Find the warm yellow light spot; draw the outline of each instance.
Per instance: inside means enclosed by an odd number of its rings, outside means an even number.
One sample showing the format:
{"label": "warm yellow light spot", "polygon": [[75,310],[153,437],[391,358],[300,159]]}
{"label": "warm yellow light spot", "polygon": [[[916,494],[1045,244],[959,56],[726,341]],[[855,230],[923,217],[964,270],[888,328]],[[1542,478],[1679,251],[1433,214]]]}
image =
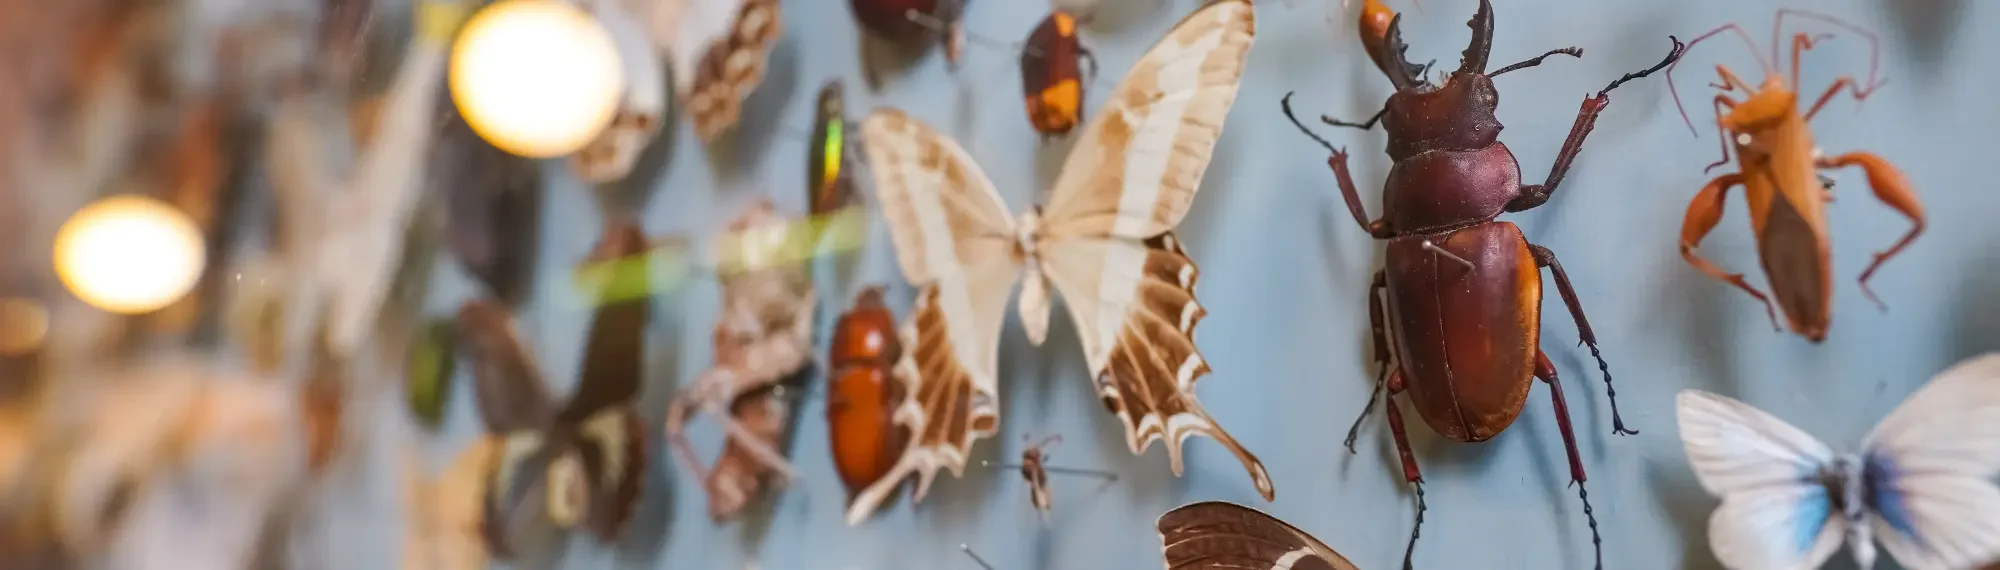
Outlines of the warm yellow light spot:
{"label": "warm yellow light spot", "polygon": [[0,298],[0,356],[11,356],[29,353],[38,349],[46,338],[49,322],[48,312],[42,305],[30,299],[20,298]]}
{"label": "warm yellow light spot", "polygon": [[55,240],[54,259],[58,277],[70,291],[86,303],[107,311],[130,314],[155,311],[181,298],[194,287],[205,265],[204,241],[199,229],[185,213],[162,201],[138,195],[121,195],[100,200],[75,213],[59,230]]}
{"label": "warm yellow light spot", "polygon": [[559,0],[502,0],[484,7],[470,18],[452,48],[448,82],[454,103],[473,131],[498,148],[524,157],[547,158],[568,154],[585,146],[612,122],[625,82],[617,50],[607,30],[589,13]]}

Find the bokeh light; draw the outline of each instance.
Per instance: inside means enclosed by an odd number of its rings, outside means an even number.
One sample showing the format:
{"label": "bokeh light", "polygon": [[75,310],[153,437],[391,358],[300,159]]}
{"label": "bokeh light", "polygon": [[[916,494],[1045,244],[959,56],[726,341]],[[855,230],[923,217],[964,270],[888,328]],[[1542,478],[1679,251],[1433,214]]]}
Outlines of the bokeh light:
{"label": "bokeh light", "polygon": [[39,349],[47,335],[49,324],[49,316],[45,307],[32,299],[20,298],[0,298],[0,356],[12,356],[26,354]]}
{"label": "bokeh light", "polygon": [[554,0],[502,0],[484,7],[469,19],[452,47],[448,85],[455,105],[473,131],[498,148],[524,157],[547,158],[573,153],[593,140],[613,119],[625,87],[618,51],[607,29],[590,14],[570,4]]}
{"label": "bokeh light", "polygon": [[84,302],[110,312],[133,314],[155,311],[185,296],[195,285],[206,263],[204,241],[199,229],[185,213],[162,201],[138,195],[120,195],[98,200],[75,213],[57,232],[54,251],[55,271],[66,287]]}

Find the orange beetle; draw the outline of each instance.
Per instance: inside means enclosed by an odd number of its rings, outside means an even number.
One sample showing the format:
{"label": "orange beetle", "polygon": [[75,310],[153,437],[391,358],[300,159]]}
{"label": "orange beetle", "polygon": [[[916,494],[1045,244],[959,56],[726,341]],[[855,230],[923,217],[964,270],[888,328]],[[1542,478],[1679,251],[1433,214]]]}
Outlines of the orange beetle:
{"label": "orange beetle", "polygon": [[1020,62],[1026,107],[1031,125],[1045,137],[1066,134],[1082,122],[1085,78],[1081,68],[1084,60],[1090,60],[1091,77],[1095,77],[1096,63],[1091,53],[1082,46],[1076,34],[1079,23],[1075,15],[1063,10],[1054,10],[1031,33],[1023,47]]}
{"label": "orange beetle", "polygon": [[829,355],[832,392],[826,409],[832,450],[837,470],[851,497],[886,475],[900,460],[907,434],[893,422],[894,409],[905,397],[903,386],[894,378],[894,367],[903,355],[892,313],[883,304],[881,286],[866,288],[857,295],[854,305],[836,324]]}

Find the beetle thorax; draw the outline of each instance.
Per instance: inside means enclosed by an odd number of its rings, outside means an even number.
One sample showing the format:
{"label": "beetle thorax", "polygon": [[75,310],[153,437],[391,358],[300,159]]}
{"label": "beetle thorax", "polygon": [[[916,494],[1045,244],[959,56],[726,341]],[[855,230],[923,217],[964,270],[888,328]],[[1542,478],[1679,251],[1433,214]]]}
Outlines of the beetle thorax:
{"label": "beetle thorax", "polygon": [[1383,123],[1389,139],[1387,150],[1393,160],[1399,161],[1429,150],[1477,150],[1495,143],[1502,127],[1495,115],[1498,102],[1498,94],[1489,77],[1476,73],[1455,73],[1440,87],[1431,90],[1411,89],[1399,90],[1387,100]]}

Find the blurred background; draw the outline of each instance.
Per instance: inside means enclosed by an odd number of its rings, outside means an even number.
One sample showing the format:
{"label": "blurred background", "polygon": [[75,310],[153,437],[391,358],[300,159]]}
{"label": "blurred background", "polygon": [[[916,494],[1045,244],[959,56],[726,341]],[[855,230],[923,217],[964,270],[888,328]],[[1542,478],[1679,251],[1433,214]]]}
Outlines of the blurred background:
{"label": "blurred background", "polygon": [[[1360,49],[1357,6],[1318,0],[1258,0],[1258,35],[1238,98],[1181,238],[1202,269],[1200,348],[1215,371],[1196,386],[1212,416],[1270,468],[1278,499],[1264,503],[1225,450],[1193,438],[1179,478],[1157,448],[1135,457],[1092,391],[1074,328],[1059,317],[1042,347],[1029,346],[1012,314],[1000,338],[1000,434],[976,445],[963,477],[941,476],[921,504],[898,498],[853,527],[826,419],[838,396],[825,357],[840,315],[877,284],[900,321],[912,303],[855,149],[827,124],[896,106],[958,140],[1018,212],[1045,196],[1071,143],[1035,132],[1021,107],[1021,43],[1054,6],[1093,14],[1077,34],[1102,70],[1084,81],[1087,119],[1127,69],[1198,0],[853,0],[0,0],[0,379],[0,568],[978,568],[961,544],[997,568],[1149,568],[1161,565],[1156,516],[1193,500],[1225,500],[1261,508],[1314,534],[1366,569],[1398,564],[1415,507],[1378,412],[1351,455],[1338,442],[1373,387],[1365,296],[1382,249],[1348,219],[1321,149],[1284,120],[1277,101],[1291,91],[1300,113],[1364,121],[1392,90]],[[1561,257],[1610,364],[1631,438],[1613,436],[1602,384],[1559,300],[1546,299],[1542,345],[1564,376],[1607,558],[1617,568],[1713,568],[1705,521],[1717,503],[1697,486],[1674,429],[1674,393],[1696,387],[1750,402],[1839,447],[1851,447],[1898,402],[1948,364],[1993,349],[2000,334],[2000,197],[1986,168],[2000,151],[2000,73],[1986,55],[2000,50],[2000,5],[1962,0],[1823,0],[1810,6],[1875,34],[1796,19],[1786,29],[1837,34],[1802,59],[1798,90],[1811,98],[1840,75],[1887,79],[1864,103],[1838,96],[1810,125],[1825,152],[1873,151],[1903,170],[1928,212],[1928,232],[1871,281],[1887,311],[1863,298],[1853,277],[1910,223],[1877,200],[1858,171],[1832,171],[1833,328],[1822,344],[1775,331],[1755,300],[1690,268],[1676,253],[1682,216],[1717,155],[1709,82],[1718,63],[1758,82],[1775,2],[1508,0],[1496,3],[1493,62],[1507,63],[1573,44],[1585,53],[1498,78],[1505,140],[1530,181],[1545,176],[1584,96],[1659,59],[1669,44],[1738,21],[1758,45],[1722,35],[1691,50],[1673,77],[1695,132],[1690,135],[1662,74],[1619,88],[1558,194],[1540,209],[1503,216]],[[1519,421],[1490,443],[1458,444],[1411,426],[1428,500],[1418,567],[1589,568],[1592,552],[1544,387],[1536,386]],[[749,456],[726,446],[722,415],[748,425],[789,458],[796,480],[750,468],[751,500],[728,509],[663,441],[674,408],[707,410],[683,432],[706,467]],[[1456,61],[1475,0],[1394,0],[1412,61]],[[1117,473],[1118,479],[1052,478],[1053,513],[1044,521],[1010,463],[1046,434],[1062,434],[1048,465]],[[1763,286],[1745,208],[1736,193],[1702,253]],[[1388,163],[1380,132],[1320,129],[1347,150],[1365,205],[1376,215]],[[622,490],[596,417],[630,411],[637,494]],[[741,344],[812,352],[762,376]],[[484,513],[519,508],[532,523],[504,523],[508,552],[494,553]],[[913,27],[871,25],[856,15],[871,10],[925,10]],[[718,368],[767,379],[759,390],[716,392]],[[512,324],[467,331],[471,306],[502,308]],[[764,314],[796,309],[809,315],[805,335],[791,335]],[[955,24],[966,37],[952,62],[940,47]],[[630,508],[613,533],[596,533],[598,517]],[[824,112],[828,82],[841,84],[837,111]],[[599,483],[573,482],[571,455]],[[811,198],[832,186],[852,193],[843,201]]]}

